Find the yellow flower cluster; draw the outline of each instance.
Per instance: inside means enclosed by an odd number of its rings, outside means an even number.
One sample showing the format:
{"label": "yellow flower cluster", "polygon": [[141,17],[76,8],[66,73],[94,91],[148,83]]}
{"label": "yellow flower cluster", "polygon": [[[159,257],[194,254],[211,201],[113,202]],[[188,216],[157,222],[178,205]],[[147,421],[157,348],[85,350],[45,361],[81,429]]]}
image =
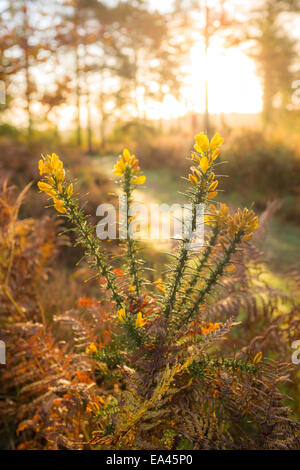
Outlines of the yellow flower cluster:
{"label": "yellow flower cluster", "polygon": [[[119,160],[115,165],[113,170],[115,175],[122,176],[125,172],[127,168],[129,168],[131,172],[132,175],[137,175],[140,170],[139,163],[138,159],[134,156],[136,155],[131,155],[129,150],[128,149],[124,149],[122,155],[121,155]],[[145,183],[146,179],[145,175],[141,175],[139,176],[135,176],[133,180],[132,179],[133,184],[138,184],[140,185]]]}
{"label": "yellow flower cluster", "polygon": [[[65,213],[66,209],[64,203],[60,197],[63,193],[65,188],[63,185],[65,178],[65,172],[63,168],[63,163],[55,153],[51,155],[47,155],[46,157],[42,157],[38,164],[40,175],[44,177],[45,181],[39,181],[38,184],[40,191],[44,192],[49,196],[53,198],[54,206],[57,211],[61,213]],[[73,186],[71,183],[66,189],[66,195],[69,197],[73,194]]]}
{"label": "yellow flower cluster", "polygon": [[213,204],[212,203],[209,207],[211,212],[211,215],[207,215],[205,218],[205,223],[208,225],[217,225],[221,229],[225,228],[227,226],[229,214],[229,210],[226,204],[222,203],[220,203],[218,208]]}
{"label": "yellow flower cluster", "polygon": [[38,166],[40,171],[40,175],[46,175],[50,177],[55,173],[57,181],[60,182],[64,181],[65,176],[65,172],[63,168],[63,163],[55,153],[52,153],[52,156],[48,155],[40,160]]}
{"label": "yellow flower cluster", "polygon": [[199,167],[200,167],[203,174],[205,174],[212,164],[220,154],[220,149],[219,147],[223,144],[224,140],[218,133],[212,138],[210,142],[207,136],[203,132],[196,136],[195,135],[196,144],[193,146],[197,153],[192,153],[192,159],[199,163]]}
{"label": "yellow flower cluster", "polygon": [[192,184],[197,185],[201,180],[201,174],[199,170],[196,167],[192,166],[191,169],[191,174],[189,174],[189,179]]}
{"label": "yellow flower cluster", "polygon": [[[212,171],[207,180],[203,180],[201,188],[203,192],[207,192],[207,199],[212,199],[216,197],[218,193],[216,189],[218,186],[218,181],[214,179],[215,175]],[[191,174],[189,174],[189,178],[190,182],[194,185],[198,185],[202,179],[202,176],[200,172],[196,167],[192,166],[191,169]]]}
{"label": "yellow flower cluster", "polygon": [[[139,312],[137,315],[135,324],[136,328],[138,328],[142,327],[147,323],[147,319],[143,318],[142,313],[143,312]],[[121,323],[125,323],[127,319],[126,312],[124,308],[123,308],[118,311],[118,317]]]}
{"label": "yellow flower cluster", "polygon": [[195,143],[194,148],[200,155],[209,153],[212,154],[218,150],[218,154],[220,153],[219,148],[223,143],[224,139],[220,137],[218,133],[212,138],[210,142],[208,138],[203,132],[196,136],[195,135],[196,145]]}
{"label": "yellow flower cluster", "polygon": [[215,174],[211,171],[208,178],[204,178],[213,163],[220,153],[220,147],[224,140],[217,133],[210,142],[207,136],[203,132],[195,137],[196,143],[194,147],[198,153],[192,152],[192,159],[198,163],[198,167],[192,166],[189,176],[189,180],[193,185],[197,185],[201,182],[202,186],[201,188],[203,192],[207,192],[207,199],[214,199],[217,195],[218,182],[215,178]]}
{"label": "yellow flower cluster", "polygon": [[242,241],[248,241],[252,236],[254,231],[258,226],[258,218],[255,214],[253,210],[249,211],[246,207],[242,210],[240,209],[232,216],[228,216],[228,232],[231,237],[233,237],[237,234],[243,235]]}
{"label": "yellow flower cluster", "polygon": [[232,238],[239,233],[243,236],[242,241],[248,241],[252,236],[254,231],[258,226],[258,218],[255,214],[253,210],[249,211],[246,207],[242,210],[238,209],[236,213],[232,216],[229,214],[229,210],[226,204],[220,203],[218,209],[212,203],[210,206],[211,215],[207,215],[205,218],[205,223],[208,225],[217,225],[221,229],[227,229],[228,235]]}

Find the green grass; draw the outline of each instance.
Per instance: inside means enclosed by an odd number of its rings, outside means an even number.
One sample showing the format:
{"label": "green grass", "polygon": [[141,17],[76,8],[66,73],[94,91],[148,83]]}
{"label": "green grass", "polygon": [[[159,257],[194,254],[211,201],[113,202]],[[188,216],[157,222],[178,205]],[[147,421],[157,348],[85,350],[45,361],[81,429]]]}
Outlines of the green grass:
{"label": "green grass", "polygon": [[160,170],[146,170],[145,174],[147,178],[146,183],[146,190],[150,195],[160,203],[172,204],[179,203],[183,202],[183,197],[179,193],[183,191],[187,188],[187,185],[183,178],[179,177],[173,173],[164,168]]}
{"label": "green grass", "polygon": [[300,227],[287,222],[283,222],[275,216],[271,222],[263,248],[265,253],[271,264],[276,268],[282,268],[286,269],[290,266],[300,264]]}

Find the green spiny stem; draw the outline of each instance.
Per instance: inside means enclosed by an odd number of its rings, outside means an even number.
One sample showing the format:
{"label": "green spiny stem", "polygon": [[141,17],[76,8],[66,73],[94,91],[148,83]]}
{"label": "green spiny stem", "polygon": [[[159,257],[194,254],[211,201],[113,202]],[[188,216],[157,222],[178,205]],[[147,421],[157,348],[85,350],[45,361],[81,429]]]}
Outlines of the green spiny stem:
{"label": "green spiny stem", "polygon": [[179,328],[183,325],[187,323],[193,315],[198,309],[200,305],[203,302],[207,295],[209,295],[213,287],[222,275],[226,266],[229,262],[233,253],[236,251],[236,248],[242,237],[242,234],[238,233],[231,241],[228,247],[224,251],[224,255],[222,259],[217,263],[211,271],[209,277],[206,279],[205,286],[201,291],[191,307],[187,311],[186,315],[182,319]]}
{"label": "green spiny stem", "polygon": [[133,322],[132,321],[128,321],[124,324],[124,328],[128,339],[131,344],[132,342],[132,346],[137,346],[138,348],[142,346],[144,342],[144,338],[143,329],[137,328],[135,326]]}
{"label": "green spiny stem", "polygon": [[188,250],[185,248],[186,244],[184,241],[184,244],[181,250],[178,262],[177,263],[175,270],[175,275],[168,295],[165,308],[164,310],[164,314],[167,318],[170,314],[172,309],[175,302],[176,295],[178,287],[182,278],[183,274],[185,270],[186,262],[188,258]]}
{"label": "green spiny stem", "polygon": [[[183,243],[177,263],[174,270],[174,276],[170,286],[169,291],[167,297],[165,301],[164,316],[169,317],[172,310],[176,301],[177,292],[180,284],[185,272],[189,256],[189,252],[188,247],[190,240],[184,239]],[[195,192],[192,197],[192,221],[191,225],[193,232],[196,227],[197,205],[201,203],[207,205],[207,190],[203,191],[202,188],[202,182],[198,185]],[[212,170],[205,175],[204,174],[203,180],[206,182]]]}
{"label": "green spiny stem", "polygon": [[219,231],[217,224],[213,229],[213,233],[211,237],[208,242],[208,244],[202,254],[195,272],[192,277],[189,281],[189,286],[184,293],[184,295],[182,296],[178,305],[178,310],[184,305],[191,295],[193,293],[195,285],[196,285],[200,275],[209,257],[216,242]]}
{"label": "green spiny stem", "polygon": [[137,251],[136,246],[136,242],[130,238],[128,232],[129,216],[129,212],[132,201],[132,192],[133,190],[131,180],[132,176],[130,167],[127,167],[124,174],[123,187],[124,194],[126,195],[127,204],[126,209],[127,236],[127,257],[129,265],[129,273],[131,285],[135,287],[136,296],[139,297],[140,295],[140,287],[139,270],[138,263],[136,259],[136,253]]}
{"label": "green spiny stem", "polygon": [[76,229],[79,234],[78,242],[82,245],[86,252],[86,256],[93,259],[93,265],[107,281],[107,288],[111,291],[113,300],[114,300],[119,308],[123,308],[123,298],[118,293],[118,289],[114,278],[111,272],[111,267],[109,266],[101,249],[99,240],[96,240],[95,236],[92,234],[94,229],[85,219],[83,214],[76,202],[63,193],[61,196],[67,211],[66,215],[70,220],[73,225],[75,225]]}
{"label": "green spiny stem", "polygon": [[227,369],[231,369],[235,373],[240,372],[244,372],[255,375],[259,370],[258,366],[246,360],[229,359],[223,358],[210,359],[209,357],[205,357],[199,361],[195,361],[189,366],[189,370],[193,376],[204,377],[206,368],[210,368],[212,372],[216,369],[223,367]]}

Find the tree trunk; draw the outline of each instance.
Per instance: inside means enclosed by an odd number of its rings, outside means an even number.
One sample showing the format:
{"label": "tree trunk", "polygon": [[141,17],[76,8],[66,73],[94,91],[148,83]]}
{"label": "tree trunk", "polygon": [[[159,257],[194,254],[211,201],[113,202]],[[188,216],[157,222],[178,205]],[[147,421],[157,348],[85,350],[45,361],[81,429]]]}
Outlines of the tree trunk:
{"label": "tree trunk", "polygon": [[91,111],[91,99],[89,83],[89,74],[87,61],[88,53],[87,47],[85,47],[85,57],[84,78],[84,83],[86,100],[87,120],[87,141],[88,153],[91,154],[93,153],[92,142],[92,132]]}
{"label": "tree trunk", "polygon": [[105,146],[106,132],[105,125],[106,119],[104,105],[104,96],[102,90],[100,92],[99,103],[100,101],[100,113],[101,117],[100,126],[100,146],[102,150]]}
{"label": "tree trunk", "polygon": [[91,114],[90,98],[90,94],[88,91],[87,100],[87,136],[88,150],[89,154],[92,154],[93,152],[92,137],[92,133]]}
{"label": "tree trunk", "polygon": [[106,140],[106,130],[105,126],[106,122],[105,103],[105,95],[103,87],[104,87],[104,82],[105,60],[105,52],[103,49],[103,55],[100,66],[100,86],[99,99],[100,121],[100,148],[103,150],[105,146]]}
{"label": "tree trunk", "polygon": [[28,136],[30,137],[32,136],[33,128],[33,122],[31,108],[31,87],[30,80],[29,65],[29,61],[28,52],[26,48],[25,53],[25,72],[26,92],[25,90],[26,98],[26,107],[28,122],[28,129],[27,127]]}
{"label": "tree trunk", "polygon": [[24,62],[25,74],[25,97],[26,101],[27,123],[28,121],[27,130],[28,135],[29,139],[32,135],[33,129],[33,122],[31,108],[31,97],[32,89],[31,91],[30,70],[29,57],[28,32],[28,15],[27,8],[25,0],[24,0],[23,5],[23,33],[24,45],[23,45],[25,64]]}
{"label": "tree trunk", "polygon": [[80,95],[80,72],[79,57],[79,53],[78,49],[79,47],[77,43],[75,50],[76,73],[76,99],[77,119],[77,144],[80,148],[81,146],[81,119],[80,115],[81,107],[80,109],[81,104]]}

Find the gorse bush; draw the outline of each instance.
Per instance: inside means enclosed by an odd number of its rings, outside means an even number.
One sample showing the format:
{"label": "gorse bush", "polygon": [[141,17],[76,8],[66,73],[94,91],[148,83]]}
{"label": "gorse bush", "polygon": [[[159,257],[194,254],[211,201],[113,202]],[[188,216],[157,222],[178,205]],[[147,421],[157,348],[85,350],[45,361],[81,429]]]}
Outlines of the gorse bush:
{"label": "gorse bush", "polygon": [[[130,239],[120,241],[120,248],[100,241],[79,204],[80,197],[66,177],[61,160],[55,155],[43,157],[38,166],[43,177],[38,186],[48,194],[59,213],[66,218],[66,232],[82,246],[90,268],[83,266],[80,270],[96,277],[89,285],[83,284],[80,277],[70,276],[62,256],[57,257],[70,236],[57,236],[61,225],[51,219],[20,219],[19,210],[25,194],[30,197],[27,186],[17,197],[13,188],[4,183],[0,193],[0,332],[7,347],[6,365],[0,365],[0,447],[25,449],[299,449],[299,372],[291,363],[292,343],[300,337],[299,295],[300,277],[295,270],[283,275],[285,292],[274,286],[260,250],[268,221],[276,207],[272,203],[258,221],[253,211],[244,210],[230,211],[226,205],[215,201],[220,193],[218,185],[222,139],[217,135],[211,142],[200,133],[191,156],[192,164],[188,179],[186,196],[193,208],[199,202],[205,205],[206,241],[199,251],[190,250],[189,240],[183,238],[169,255],[171,262],[158,277],[142,257],[139,241]],[[130,208],[134,200],[134,189],[146,183],[137,160],[126,149],[113,169]],[[91,297],[100,286],[99,298]],[[74,290],[80,297],[75,303]]]}
{"label": "gorse bush", "polygon": [[299,153],[295,144],[291,138],[281,138],[274,131],[272,136],[267,137],[264,133],[256,132],[249,130],[244,134],[239,134],[234,138],[224,157],[228,162],[231,179],[224,182],[224,186],[226,190],[237,193],[244,200],[251,199],[255,200],[257,209],[262,210],[266,205],[267,201],[280,198],[283,202],[282,209],[279,214],[282,219],[294,222],[298,224],[300,220],[299,213],[299,201],[300,165]]}
{"label": "gorse bush", "polygon": [[[79,244],[83,247],[86,260],[95,272],[109,296],[109,341],[104,342],[99,335],[87,346],[86,352],[94,361],[98,379],[103,387],[89,403],[85,412],[92,417],[93,426],[83,434],[92,434],[88,444],[91,448],[136,449],[180,449],[297,448],[299,444],[299,425],[289,417],[289,409],[284,404],[286,397],[280,393],[278,386],[286,377],[287,367],[262,359],[262,352],[245,347],[239,351],[230,349],[227,337],[240,326],[237,319],[242,307],[247,307],[247,296],[252,290],[252,305],[260,302],[255,296],[255,286],[241,282],[247,278],[245,266],[242,274],[243,253],[249,251],[249,242],[258,226],[258,219],[251,209],[238,210],[232,214],[224,203],[211,203],[219,195],[218,170],[218,159],[223,141],[217,133],[211,141],[203,133],[198,135],[191,155],[192,165],[187,181],[186,199],[192,204],[192,229],[196,224],[196,208],[198,204],[204,204],[207,233],[203,248],[198,252],[190,250],[189,239],[183,237],[175,253],[171,254],[173,261],[166,271],[165,278],[150,283],[145,264],[140,255],[139,242],[129,237],[122,242],[124,253],[122,266],[115,268],[112,256],[105,252],[103,244],[95,235],[95,229],[89,222],[74,193],[73,183],[66,181],[63,163],[56,154],[48,155],[40,160],[39,169],[43,178],[37,186],[52,199],[55,209],[71,223]],[[136,185],[143,185],[145,180],[135,156],[125,149],[114,169],[127,201],[127,214],[129,214]],[[235,284],[231,299],[222,300],[222,288],[229,281]],[[256,286],[263,300],[261,286]],[[127,227],[132,219],[127,216]],[[222,348],[222,344],[227,342],[227,348]]]}

